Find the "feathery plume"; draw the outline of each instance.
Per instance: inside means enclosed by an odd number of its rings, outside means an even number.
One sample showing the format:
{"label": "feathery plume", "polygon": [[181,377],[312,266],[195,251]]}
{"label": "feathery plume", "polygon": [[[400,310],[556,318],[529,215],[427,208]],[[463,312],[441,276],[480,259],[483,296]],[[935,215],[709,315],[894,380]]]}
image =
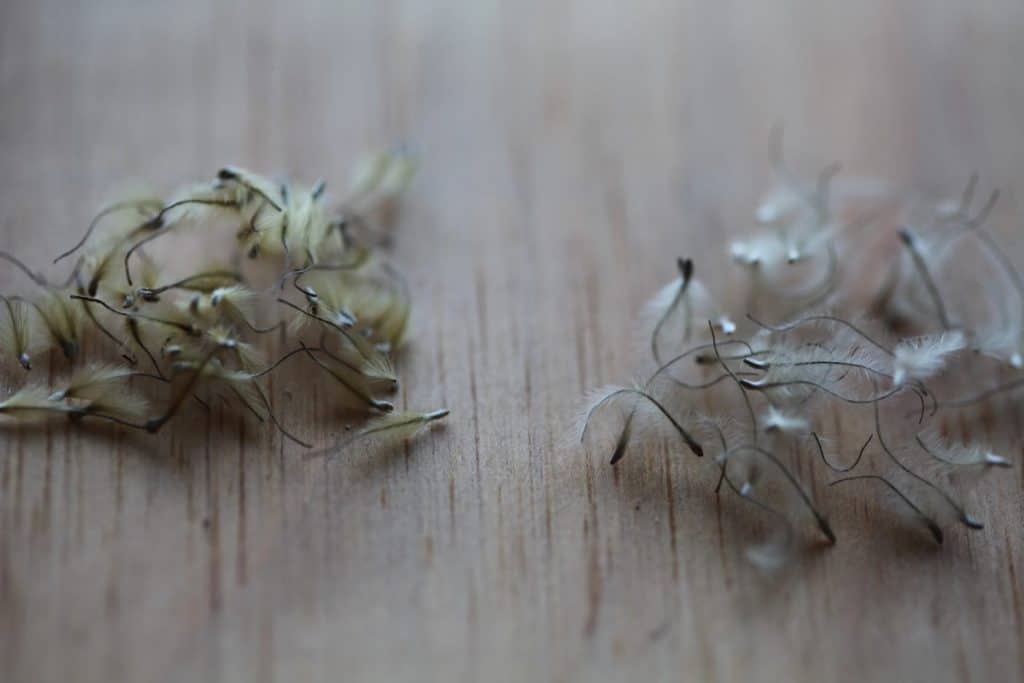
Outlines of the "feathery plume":
{"label": "feathery plume", "polygon": [[11,355],[26,370],[32,370],[32,355],[36,349],[37,345],[35,334],[35,322],[31,315],[29,305],[20,300],[13,300],[0,294],[0,299],[3,303],[0,312],[0,348]]}
{"label": "feathery plume", "polygon": [[71,398],[80,399],[93,399],[109,391],[109,385],[133,376],[136,372],[129,367],[100,363],[93,363],[76,370],[63,388],[50,395],[51,400],[58,401]]}
{"label": "feathery plume", "polygon": [[896,386],[900,386],[909,380],[926,380],[938,373],[946,366],[951,355],[965,348],[966,342],[964,334],[958,330],[932,335],[928,335],[902,341],[894,347],[893,381]]}
{"label": "feathery plume", "polygon": [[374,418],[356,432],[355,439],[371,437],[390,443],[401,442],[412,438],[430,424],[446,417],[451,412],[447,409],[439,409],[428,412],[408,412],[392,413]]}
{"label": "feathery plume", "polygon": [[30,385],[14,393],[0,403],[0,415],[8,416],[21,421],[35,421],[47,418],[54,414],[69,413],[70,409],[61,403],[50,399],[48,390],[40,386]]}

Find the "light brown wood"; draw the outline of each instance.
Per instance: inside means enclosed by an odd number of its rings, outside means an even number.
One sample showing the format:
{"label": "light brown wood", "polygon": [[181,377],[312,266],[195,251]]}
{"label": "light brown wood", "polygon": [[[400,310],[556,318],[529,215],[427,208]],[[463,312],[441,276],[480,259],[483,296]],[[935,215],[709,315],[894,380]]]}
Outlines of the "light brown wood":
{"label": "light brown wood", "polygon": [[[401,369],[406,404],[454,411],[446,426],[390,458],[359,450],[330,461],[311,460],[276,435],[229,413],[192,411],[160,437],[54,425],[43,432],[5,427],[0,432],[0,680],[236,680],[608,680],[1021,680],[1024,676],[1024,465],[982,488],[983,532],[950,531],[946,546],[936,551],[911,533],[866,534],[892,516],[878,500],[841,499],[829,508],[841,541],[836,548],[815,550],[788,576],[766,582],[741,559],[744,542],[756,537],[748,511],[711,493],[714,474],[673,448],[631,453],[617,469],[567,443],[574,409],[586,389],[629,378],[638,360],[632,329],[638,305],[672,273],[676,254],[719,255],[726,235],[742,229],[765,175],[769,128],[785,121],[793,163],[806,169],[839,158],[851,174],[880,175],[904,187],[955,192],[972,170],[1007,191],[994,223],[1006,236],[1019,225],[1017,197],[1024,172],[1023,4],[1012,2],[436,2],[23,2],[0,8],[0,246],[41,267],[81,232],[94,209],[125,181],[143,180],[163,190],[209,176],[224,162],[342,185],[358,154],[405,138],[422,154],[422,171],[408,199],[393,253],[414,284],[416,333]],[[274,404],[302,434],[325,446],[337,437],[325,385],[308,392],[275,378]],[[14,286],[18,276],[0,269],[0,286]]]}

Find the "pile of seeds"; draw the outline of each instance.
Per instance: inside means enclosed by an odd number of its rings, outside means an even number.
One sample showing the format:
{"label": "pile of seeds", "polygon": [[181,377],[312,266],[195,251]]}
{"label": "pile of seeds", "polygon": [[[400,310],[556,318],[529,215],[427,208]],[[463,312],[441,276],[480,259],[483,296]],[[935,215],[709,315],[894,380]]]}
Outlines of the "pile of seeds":
{"label": "pile of seeds", "polygon": [[[27,277],[25,292],[0,295],[0,362],[5,364],[4,383],[15,387],[0,403],[0,416],[19,422],[37,422],[59,416],[74,420],[99,420],[156,433],[190,403],[207,410],[215,399],[276,427],[287,438],[306,447],[311,446],[288,432],[274,411],[263,383],[268,375],[300,359],[335,382],[332,396],[347,413],[364,416],[354,437],[407,438],[448,412],[396,412],[389,398],[398,388],[392,357],[407,337],[411,298],[405,280],[376,245],[395,214],[396,201],[413,176],[416,164],[408,155],[398,152],[375,155],[360,165],[341,209],[331,210],[322,181],[310,187],[278,182],[238,168],[222,168],[213,182],[184,189],[172,197],[140,196],[118,201],[101,210],[78,243],[54,261],[75,260],[68,280],[56,285],[4,251],[0,257]],[[182,251],[188,258],[160,259],[160,248],[167,236],[191,232],[200,243]],[[223,229],[235,229],[235,247],[222,261],[206,261],[214,237]],[[37,360],[45,361],[56,380],[48,385],[38,378]],[[287,351],[274,361],[266,358],[265,349],[282,340]],[[96,339],[96,353],[83,353],[87,337]],[[179,262],[191,263],[185,273],[167,274]]]}
{"label": "pile of seeds", "polygon": [[[770,532],[747,550],[751,562],[766,568],[780,567],[792,554],[800,525],[807,525],[833,544],[837,536],[826,512],[835,492],[888,496],[889,510],[901,513],[941,544],[945,525],[958,524],[977,530],[983,525],[969,513],[963,497],[982,474],[1011,466],[994,443],[983,443],[968,435],[990,430],[949,427],[993,420],[991,403],[1024,386],[1024,376],[992,384],[1024,366],[1024,281],[985,225],[999,195],[995,191],[976,209],[976,176],[958,200],[934,202],[907,201],[874,182],[837,181],[838,164],[827,168],[812,183],[801,182],[783,162],[780,136],[774,147],[775,186],[755,209],[755,233],[728,245],[734,269],[728,276],[728,300],[716,301],[694,274],[703,265],[684,258],[678,261],[678,276],[652,298],[645,313],[651,363],[638,384],[602,388],[589,397],[580,418],[580,442],[595,422],[608,428],[610,462],[617,463],[633,444],[666,439],[717,469],[717,492],[731,493],[763,514]],[[834,453],[837,441],[859,446],[849,454]]]}

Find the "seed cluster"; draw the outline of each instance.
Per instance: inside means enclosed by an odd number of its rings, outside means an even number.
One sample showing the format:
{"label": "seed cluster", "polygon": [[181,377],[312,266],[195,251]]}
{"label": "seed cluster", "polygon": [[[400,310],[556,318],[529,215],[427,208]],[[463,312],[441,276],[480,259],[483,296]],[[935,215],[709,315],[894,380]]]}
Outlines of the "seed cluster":
{"label": "seed cluster", "polygon": [[[340,210],[330,208],[322,181],[310,187],[273,180],[239,168],[223,168],[213,182],[187,188],[169,198],[147,195],[122,200],[106,206],[91,223],[80,241],[54,261],[76,257],[69,279],[57,285],[30,269],[12,254],[0,252],[0,257],[28,277],[33,285],[26,294],[0,295],[0,360],[11,366],[10,377],[22,386],[0,401],[0,416],[30,423],[61,415],[76,421],[92,418],[156,433],[191,401],[206,410],[216,399],[274,425],[285,437],[305,447],[311,446],[287,431],[273,411],[263,378],[300,358],[335,382],[332,397],[342,409],[366,419],[355,435],[406,439],[448,411],[396,412],[389,398],[399,386],[392,359],[407,338],[411,301],[407,283],[379,247],[400,195],[416,171],[413,158],[402,152],[375,155],[360,166]],[[188,250],[189,270],[173,277],[167,275],[173,259],[159,258],[159,239],[188,229],[199,232],[200,248]],[[206,260],[214,237],[223,226],[235,226],[235,247],[224,261]],[[51,358],[51,373],[66,376],[47,386],[31,377],[36,359]],[[88,336],[98,339],[107,359],[85,361],[82,347]],[[277,336],[290,350],[271,363],[263,352]],[[261,275],[267,282],[262,288],[253,284]]]}
{"label": "seed cluster", "polygon": [[[632,443],[668,439],[717,468],[717,493],[723,488],[765,515],[770,528],[767,539],[748,548],[748,559],[764,568],[778,568],[792,556],[798,526],[807,523],[832,544],[837,537],[818,497],[838,488],[887,494],[892,506],[942,544],[944,526],[958,523],[977,530],[983,525],[967,511],[962,496],[980,475],[1012,464],[989,443],[951,434],[949,415],[965,424],[991,397],[1008,396],[1024,384],[1019,378],[964,397],[963,386],[976,387],[980,378],[1021,368],[1024,349],[1024,281],[985,225],[999,195],[995,191],[976,212],[972,207],[978,178],[973,177],[959,201],[911,202],[872,181],[837,181],[838,164],[824,169],[812,183],[801,182],[783,161],[780,133],[775,137],[773,171],[777,183],[754,211],[755,232],[729,244],[731,298],[718,302],[695,276],[698,265],[691,259],[678,259],[678,276],[652,298],[644,314],[651,366],[634,385],[604,387],[589,396],[579,419],[581,443],[598,416],[607,417],[612,465],[624,457]],[[827,431],[838,437],[841,423],[843,440],[863,444],[855,454],[836,456]],[[865,293],[865,282],[882,285]]]}

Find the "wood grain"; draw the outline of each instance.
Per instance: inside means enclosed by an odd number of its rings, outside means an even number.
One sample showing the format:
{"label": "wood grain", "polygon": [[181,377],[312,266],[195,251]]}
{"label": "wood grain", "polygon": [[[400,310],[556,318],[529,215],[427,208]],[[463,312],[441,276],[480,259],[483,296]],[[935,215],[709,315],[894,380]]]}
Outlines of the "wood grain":
{"label": "wood grain", "polygon": [[[401,368],[407,405],[453,410],[448,426],[389,458],[358,450],[333,460],[309,459],[276,435],[229,413],[194,411],[160,437],[66,428],[0,430],[0,680],[212,680],[803,680],[1021,680],[1024,676],[1024,469],[1016,436],[1014,473],[985,485],[978,509],[988,528],[971,536],[955,529],[939,551],[908,533],[867,534],[892,516],[879,501],[841,498],[829,507],[841,539],[835,549],[811,549],[794,573],[768,583],[743,562],[741,550],[757,531],[745,509],[712,494],[713,476],[673,448],[635,452],[616,469],[566,443],[577,398],[588,388],[629,377],[637,358],[632,330],[636,308],[672,271],[676,254],[719,255],[726,235],[740,231],[766,175],[768,129],[784,120],[794,164],[806,169],[839,158],[851,174],[881,175],[906,188],[954,191],[974,169],[1006,191],[994,225],[1007,236],[1019,225],[1017,198],[1024,169],[1023,4],[1012,2],[549,2],[154,2],[14,0],[0,10],[0,245],[41,266],[79,234],[95,208],[125,181],[143,180],[165,190],[204,177],[226,162],[341,186],[358,154],[399,139],[412,141],[424,169],[409,197],[393,253],[414,285],[416,336]],[[299,432],[326,446],[337,436],[325,385],[308,390],[275,379],[273,403]],[[3,269],[0,286],[14,286],[17,276]]]}

